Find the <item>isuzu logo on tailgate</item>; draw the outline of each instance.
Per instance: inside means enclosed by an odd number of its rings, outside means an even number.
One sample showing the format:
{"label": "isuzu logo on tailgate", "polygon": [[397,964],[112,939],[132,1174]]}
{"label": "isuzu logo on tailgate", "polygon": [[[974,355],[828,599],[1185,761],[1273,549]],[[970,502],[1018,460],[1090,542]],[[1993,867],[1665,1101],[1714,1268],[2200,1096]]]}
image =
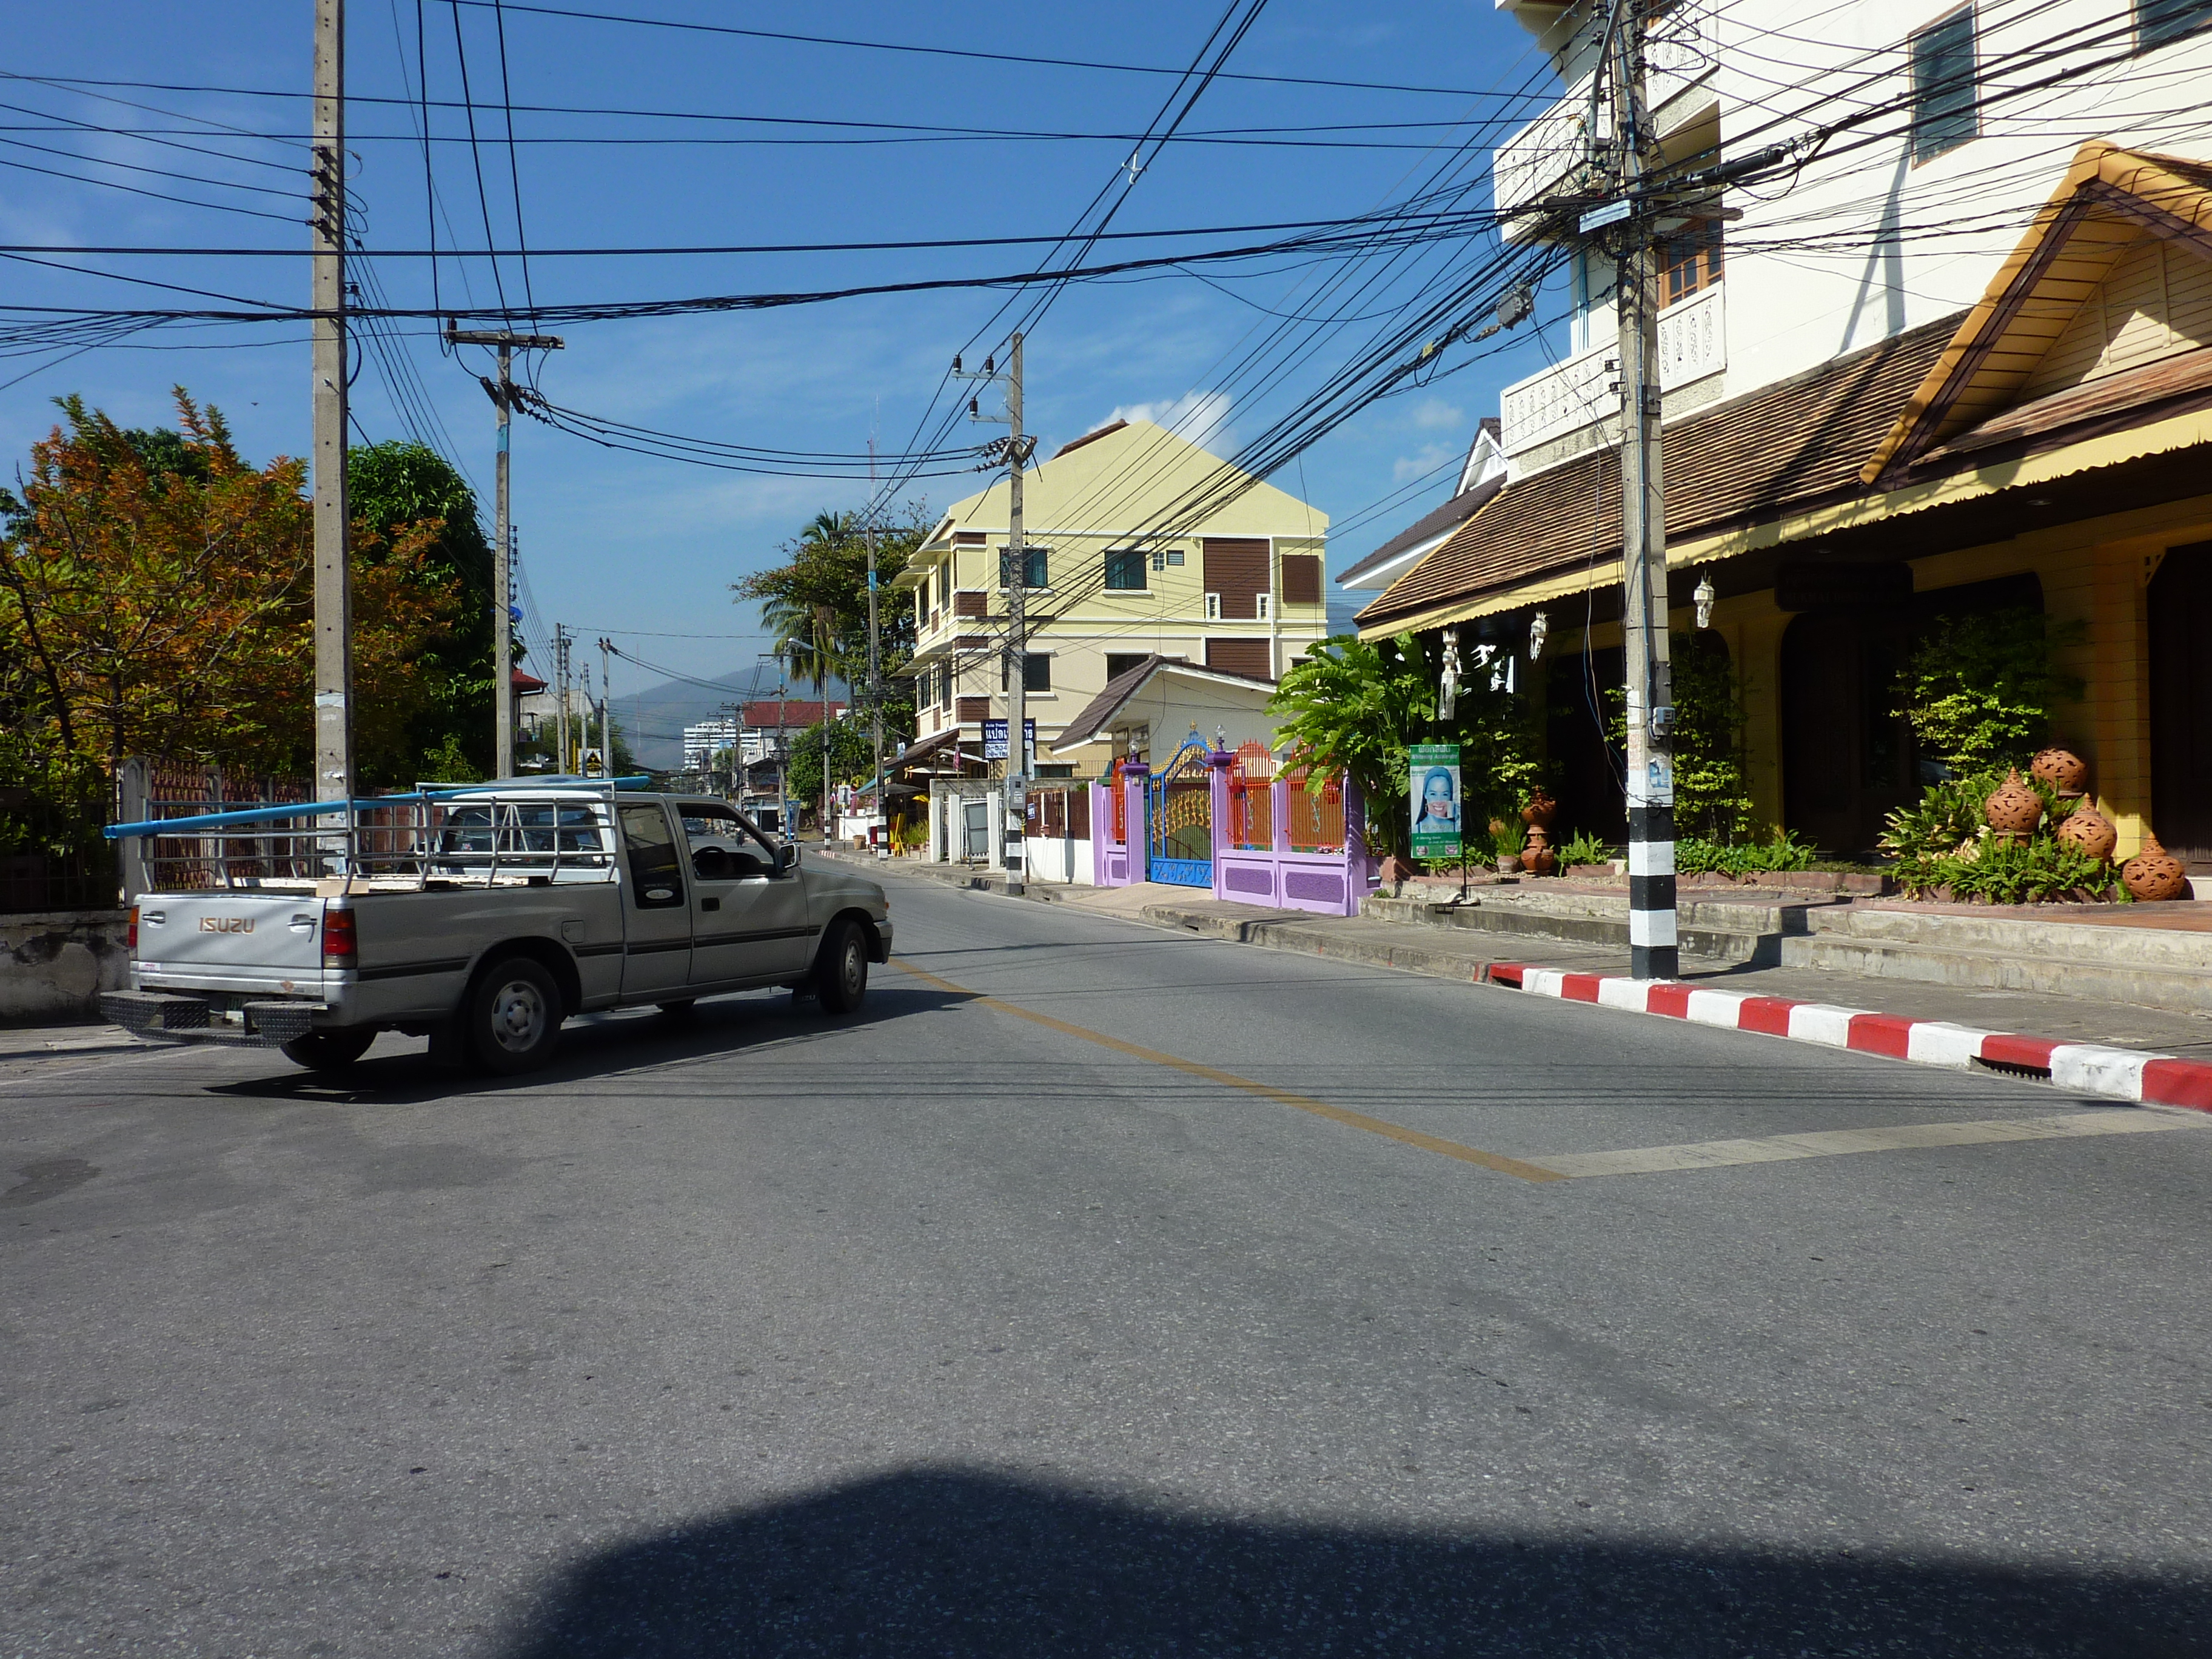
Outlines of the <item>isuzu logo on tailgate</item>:
{"label": "isuzu logo on tailgate", "polygon": [[252,918],[235,916],[224,917],[204,915],[198,919],[198,931],[213,933],[250,933],[254,930],[255,923]]}

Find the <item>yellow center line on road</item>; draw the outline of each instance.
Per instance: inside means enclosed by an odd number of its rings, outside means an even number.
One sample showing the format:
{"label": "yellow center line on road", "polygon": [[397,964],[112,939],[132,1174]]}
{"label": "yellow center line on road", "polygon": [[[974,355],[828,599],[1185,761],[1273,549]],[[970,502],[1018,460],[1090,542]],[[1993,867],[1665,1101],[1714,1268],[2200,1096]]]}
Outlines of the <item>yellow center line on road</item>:
{"label": "yellow center line on road", "polygon": [[1474,1148],[1260,1082],[1218,1068],[1138,1045],[970,990],[896,958],[891,965],[941,990],[967,998],[978,1005],[1126,1055],[1151,1062],[1352,1128],[1528,1182],[1549,1182],[1570,1178],[1559,1170]]}

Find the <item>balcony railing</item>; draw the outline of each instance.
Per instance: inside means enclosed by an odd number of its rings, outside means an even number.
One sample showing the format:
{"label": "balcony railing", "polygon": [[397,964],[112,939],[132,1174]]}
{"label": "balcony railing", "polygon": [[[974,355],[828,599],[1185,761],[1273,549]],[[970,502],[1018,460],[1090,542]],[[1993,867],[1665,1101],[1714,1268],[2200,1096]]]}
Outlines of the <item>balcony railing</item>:
{"label": "balcony railing", "polygon": [[[1509,458],[1607,418],[1618,412],[1619,393],[1607,389],[1617,376],[1606,365],[1619,354],[1616,343],[1608,340],[1540,374],[1504,388],[1501,395],[1501,447]],[[1716,285],[1662,311],[1659,316],[1659,358],[1662,392],[1697,381],[1727,367],[1723,285]]]}
{"label": "balcony railing", "polygon": [[[1583,186],[1591,146],[1611,141],[1609,100],[1601,96],[1595,113],[1596,131],[1592,133],[1591,79],[1586,73],[1545,112],[1498,146],[1493,159],[1493,199],[1510,239],[1534,235],[1539,225],[1533,215],[1515,218],[1548,198],[1572,192]],[[1647,95],[1650,109],[1659,110],[1712,70],[1717,58],[1711,0],[1680,0],[1655,18],[1646,39]]]}

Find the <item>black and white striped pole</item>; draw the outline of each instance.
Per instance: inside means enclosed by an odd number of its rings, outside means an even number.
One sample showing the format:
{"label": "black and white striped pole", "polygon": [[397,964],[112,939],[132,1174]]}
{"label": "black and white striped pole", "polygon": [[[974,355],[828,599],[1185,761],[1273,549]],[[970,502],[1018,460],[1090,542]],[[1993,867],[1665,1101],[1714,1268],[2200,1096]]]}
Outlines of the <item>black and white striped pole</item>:
{"label": "black and white striped pole", "polygon": [[[1650,216],[1638,212],[1622,216],[1616,290],[1622,417],[1624,612],[1631,973],[1637,980],[1672,979],[1679,974],[1672,753],[1673,719],[1661,446],[1662,388],[1658,350],[1656,264]],[[1642,189],[1650,144],[1643,99],[1643,8],[1638,0],[1615,0],[1613,92],[1614,131],[1619,136],[1620,204],[1634,204]]]}

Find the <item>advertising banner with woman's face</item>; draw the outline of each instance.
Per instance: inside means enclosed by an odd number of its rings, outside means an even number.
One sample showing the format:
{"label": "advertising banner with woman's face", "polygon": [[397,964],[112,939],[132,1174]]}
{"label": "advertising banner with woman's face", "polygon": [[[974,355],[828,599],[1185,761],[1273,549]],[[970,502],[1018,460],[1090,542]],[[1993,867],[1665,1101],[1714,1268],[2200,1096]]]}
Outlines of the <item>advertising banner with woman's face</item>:
{"label": "advertising banner with woman's face", "polygon": [[1460,748],[1458,744],[1418,744],[1411,747],[1410,784],[1413,817],[1411,853],[1415,859],[1455,860],[1462,855],[1462,840]]}

